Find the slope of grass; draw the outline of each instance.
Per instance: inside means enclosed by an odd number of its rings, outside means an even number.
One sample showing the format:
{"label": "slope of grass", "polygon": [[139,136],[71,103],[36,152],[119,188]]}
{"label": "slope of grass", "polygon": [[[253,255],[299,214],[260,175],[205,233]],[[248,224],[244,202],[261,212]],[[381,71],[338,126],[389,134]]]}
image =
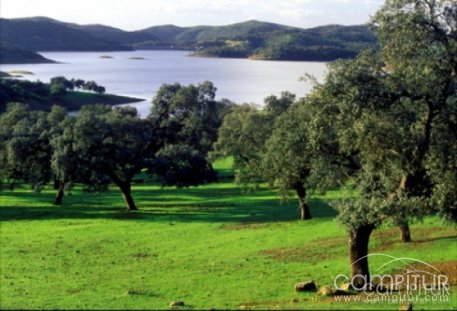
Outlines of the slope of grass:
{"label": "slope of grass", "polygon": [[[153,184],[135,185],[133,193],[141,210],[136,213],[125,214],[120,194],[115,188],[101,195],[85,193],[78,187],[65,199],[62,207],[50,206],[54,194],[51,189],[35,195],[25,187],[11,191],[3,190],[0,194],[0,239],[0,309],[166,309],[173,300],[184,300],[186,309],[368,309],[398,309],[398,303],[393,305],[336,302],[331,298],[318,297],[315,293],[294,293],[294,283],[313,279],[319,285],[332,285],[334,275],[348,272],[346,229],[335,221],[336,211],[321,198],[311,198],[310,203],[314,219],[306,222],[297,221],[298,213],[295,201],[280,205],[274,193],[262,187],[257,193],[244,193],[234,183],[224,182],[188,189],[162,188]],[[375,232],[371,244],[372,250],[398,256],[414,257],[432,263],[455,260],[457,256],[455,228],[442,225],[435,217],[429,217],[423,223],[412,225],[413,244],[400,243],[396,229],[387,227]],[[457,305],[454,286],[451,304],[435,304],[417,305],[416,309],[455,309]],[[227,171],[228,160],[217,167]],[[328,195],[333,199],[339,195],[336,191]]]}

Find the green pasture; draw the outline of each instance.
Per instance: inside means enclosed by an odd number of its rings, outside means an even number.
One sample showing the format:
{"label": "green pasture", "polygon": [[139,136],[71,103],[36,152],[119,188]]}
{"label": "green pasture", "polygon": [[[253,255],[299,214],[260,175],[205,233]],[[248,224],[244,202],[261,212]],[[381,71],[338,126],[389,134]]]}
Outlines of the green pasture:
{"label": "green pasture", "polygon": [[[314,280],[319,286],[332,285],[334,276],[348,272],[347,231],[334,217],[338,214],[331,204],[343,195],[337,190],[324,196],[312,196],[309,201],[314,219],[304,222],[298,220],[297,204],[294,199],[281,205],[275,193],[262,186],[257,192],[244,192],[230,181],[229,161],[219,163],[218,168],[224,177],[218,183],[185,189],[167,188],[147,183],[134,185],[133,193],[140,211],[133,213],[125,213],[121,195],[115,187],[102,194],[86,193],[78,186],[65,198],[63,207],[51,206],[54,192],[51,188],[39,194],[31,192],[26,185],[12,191],[5,189],[0,192],[0,275],[0,309],[168,309],[171,301],[184,301],[186,309],[385,309],[398,310],[398,304],[367,304],[363,302],[335,302],[332,297],[321,297],[313,293],[294,293],[294,284],[301,281]],[[386,227],[376,230],[370,244],[370,251],[383,253],[399,257],[414,257],[432,264],[457,262],[457,232],[455,227],[447,226],[435,217],[430,217],[412,226],[413,243],[401,243],[396,228]],[[414,305],[414,309],[457,309],[457,288],[453,285],[450,303],[420,304]],[[380,258],[372,258],[371,266],[380,265]]]}

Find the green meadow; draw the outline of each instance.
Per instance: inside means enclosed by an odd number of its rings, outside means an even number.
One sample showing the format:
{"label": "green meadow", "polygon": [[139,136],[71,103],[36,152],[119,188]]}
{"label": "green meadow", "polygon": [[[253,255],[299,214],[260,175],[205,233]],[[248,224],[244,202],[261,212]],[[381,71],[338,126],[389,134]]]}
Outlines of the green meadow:
{"label": "green meadow", "polygon": [[[153,182],[135,185],[132,192],[141,211],[125,214],[121,195],[113,185],[108,193],[98,194],[85,192],[77,185],[70,195],[65,197],[63,206],[55,207],[50,204],[55,194],[54,190],[48,189],[39,194],[32,192],[25,184],[12,191],[5,188],[0,193],[0,239],[0,309],[168,309],[171,301],[184,301],[184,309],[387,309],[398,310],[400,304],[370,304],[363,302],[338,302],[332,297],[322,297],[314,293],[296,293],[293,285],[301,281],[314,280],[318,286],[332,285],[335,275],[348,273],[347,231],[336,219],[337,211],[331,206],[345,195],[337,189],[324,195],[313,194],[309,200],[313,219],[309,221],[299,221],[296,199],[281,203],[275,193],[263,186],[256,192],[245,192],[232,182],[229,160],[215,163],[221,177],[218,183],[182,189],[161,187]],[[452,285],[450,302],[413,304],[415,310],[426,309],[457,309],[457,229],[429,216],[423,222],[412,224],[413,243],[401,243],[398,228],[385,226],[376,230],[370,243],[370,251],[401,257],[416,258],[447,270]],[[372,268],[382,264],[378,258],[369,261]]]}

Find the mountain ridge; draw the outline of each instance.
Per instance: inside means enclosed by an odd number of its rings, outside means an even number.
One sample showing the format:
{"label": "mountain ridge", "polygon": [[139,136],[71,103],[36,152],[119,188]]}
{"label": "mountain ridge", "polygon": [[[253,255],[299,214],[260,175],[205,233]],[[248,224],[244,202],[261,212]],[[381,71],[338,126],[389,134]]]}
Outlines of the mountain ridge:
{"label": "mountain ridge", "polygon": [[355,56],[361,49],[375,46],[376,40],[370,29],[364,25],[345,26],[341,25],[326,25],[307,29],[256,20],[250,20],[243,22],[220,26],[203,25],[184,27],[169,24],[153,26],[135,31],[126,31],[115,27],[98,24],[81,25],[74,23],[69,23],[42,16],[11,19],[0,18],[0,40],[26,50],[37,51],[125,51],[137,49],[178,49],[191,50],[197,56],[250,58],[274,60],[308,60],[327,61],[339,58],[350,58]]}

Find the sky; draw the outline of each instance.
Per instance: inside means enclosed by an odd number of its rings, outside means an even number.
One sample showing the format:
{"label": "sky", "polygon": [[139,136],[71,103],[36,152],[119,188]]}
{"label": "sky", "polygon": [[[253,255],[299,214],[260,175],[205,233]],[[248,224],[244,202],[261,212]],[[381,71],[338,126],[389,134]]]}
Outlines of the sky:
{"label": "sky", "polygon": [[371,17],[383,4],[385,0],[71,0],[0,0],[0,17],[9,18],[40,16],[44,16],[67,22],[82,24],[103,24],[127,30],[137,30],[156,25],[173,24],[180,26],[211,25],[224,25],[253,19],[305,28],[329,24],[353,25],[367,23]]}

